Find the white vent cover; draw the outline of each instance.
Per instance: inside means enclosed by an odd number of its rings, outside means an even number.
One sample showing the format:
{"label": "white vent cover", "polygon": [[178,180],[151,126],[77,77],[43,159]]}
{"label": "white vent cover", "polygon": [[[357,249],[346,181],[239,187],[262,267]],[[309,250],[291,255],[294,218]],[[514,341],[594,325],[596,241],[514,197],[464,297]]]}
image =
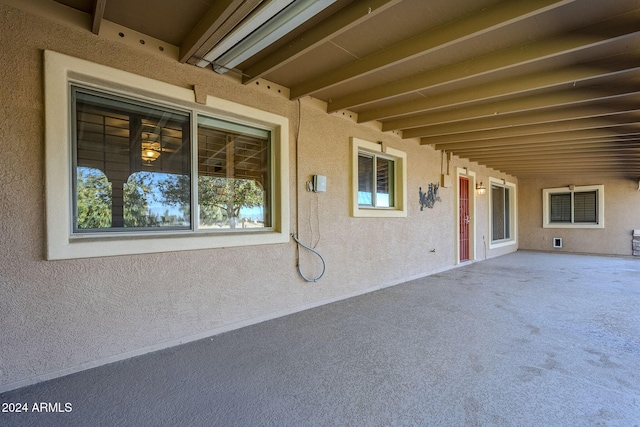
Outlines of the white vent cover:
{"label": "white vent cover", "polygon": [[553,238],[553,247],[556,248],[562,248],[563,243],[562,242],[562,238]]}

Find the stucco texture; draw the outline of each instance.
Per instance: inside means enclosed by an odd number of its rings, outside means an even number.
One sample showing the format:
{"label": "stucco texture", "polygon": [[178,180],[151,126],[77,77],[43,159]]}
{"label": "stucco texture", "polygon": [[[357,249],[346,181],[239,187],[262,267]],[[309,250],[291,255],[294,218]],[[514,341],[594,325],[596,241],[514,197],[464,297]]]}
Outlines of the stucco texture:
{"label": "stucco texture", "polygon": [[[0,256],[0,390],[6,390],[80,369],[288,313],[455,267],[455,188],[442,188],[435,208],[420,211],[418,188],[440,181],[440,152],[337,116],[329,115],[310,100],[290,101],[281,95],[239,84],[233,79],[95,36],[87,29],[64,25],[0,4],[0,78],[2,94],[0,177],[0,207],[2,214]],[[291,224],[304,243],[313,244],[326,259],[327,271],[318,283],[303,282],[296,269],[297,252],[295,243],[59,261],[45,261],[43,54],[45,48],[189,89],[197,84],[209,94],[290,118],[290,152]],[[408,154],[408,216],[404,218],[354,218],[350,216],[350,137],[383,142]],[[486,197],[477,199],[476,259],[489,258],[516,250],[517,244],[495,250],[486,249],[488,201]],[[477,180],[487,182],[489,177],[515,179],[454,157],[450,168],[467,167],[477,173]],[[327,175],[328,190],[323,195],[305,191],[305,183],[314,174]],[[318,259],[303,250],[300,256],[303,271],[311,277],[319,273]]]}
{"label": "stucco texture", "polygon": [[[520,249],[564,252],[632,256],[632,237],[634,229],[640,229],[640,194],[637,181],[626,179],[583,177],[574,177],[570,178],[519,179],[520,201],[519,207],[520,217]],[[604,215],[604,229],[596,229],[543,228],[543,202],[542,195],[543,189],[567,187],[571,185],[581,186],[594,185],[604,185],[605,210]],[[562,238],[562,248],[553,249],[553,238]]]}

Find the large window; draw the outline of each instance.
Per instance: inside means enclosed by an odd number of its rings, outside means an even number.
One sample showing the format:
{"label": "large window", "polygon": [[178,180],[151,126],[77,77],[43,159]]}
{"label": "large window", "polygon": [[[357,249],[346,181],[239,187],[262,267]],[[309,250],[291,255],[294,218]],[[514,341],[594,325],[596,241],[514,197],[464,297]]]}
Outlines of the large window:
{"label": "large window", "polygon": [[546,228],[604,228],[604,185],[596,185],[594,186],[583,186],[579,187],[573,186],[561,188],[543,189],[543,226]]}
{"label": "large window", "polygon": [[515,213],[516,205],[516,192],[515,185],[500,179],[490,178],[490,221],[491,247],[496,247],[505,244],[510,244],[515,243],[515,239],[516,233],[515,229],[516,217]]}
{"label": "large window", "polygon": [[45,52],[47,203],[47,255],[49,259],[88,257],[287,242],[289,238],[288,201],[288,122],[287,118],[208,96],[206,105],[194,104],[192,91],[52,52]]}
{"label": "large window", "polygon": [[[71,86],[75,117],[74,184],[74,233],[106,231],[154,231],[180,229],[236,230],[271,227],[270,200],[271,188],[269,171],[271,131],[209,117],[189,111],[178,111]],[[191,118],[197,115],[197,170],[191,171]],[[197,199],[198,221],[193,220],[192,199]],[[192,176],[197,175],[198,186],[196,192],[191,191]]]}
{"label": "large window", "polygon": [[352,212],[354,216],[389,216],[406,216],[406,175],[405,164],[406,156],[404,152],[390,148],[385,149],[382,145],[352,138],[353,178],[352,182],[353,192]]}

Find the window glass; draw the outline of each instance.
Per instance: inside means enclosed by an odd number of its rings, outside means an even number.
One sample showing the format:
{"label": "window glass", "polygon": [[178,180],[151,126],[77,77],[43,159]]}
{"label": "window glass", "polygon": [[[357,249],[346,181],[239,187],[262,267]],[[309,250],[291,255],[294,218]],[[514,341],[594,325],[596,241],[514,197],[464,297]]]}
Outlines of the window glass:
{"label": "window glass", "polygon": [[260,129],[207,117],[199,116],[198,121],[198,190],[199,228],[206,229],[263,228],[272,226],[269,165],[270,161],[270,132]]}
{"label": "window glass", "polygon": [[362,206],[374,207],[373,193],[374,171],[374,156],[363,154],[362,153],[358,155],[358,204]]}
{"label": "window glass", "polygon": [[574,222],[581,223],[595,223],[597,219],[597,191],[591,191],[589,192],[574,192]]}
{"label": "window glass", "polygon": [[190,228],[190,117],[188,113],[166,110],[113,96],[94,93],[86,89],[73,88],[75,126],[74,131],[74,178],[73,199],[75,212],[73,228],[75,232],[126,229]]}
{"label": "window glass", "polygon": [[363,207],[384,208],[389,208],[395,206],[394,194],[395,190],[395,181],[394,160],[381,157],[373,154],[362,152],[358,154],[358,204]]}
{"label": "window glass", "polygon": [[548,228],[604,228],[604,185],[591,185],[589,186],[574,186],[559,188],[543,189],[543,227]]}
{"label": "window glass", "polygon": [[511,214],[512,192],[512,188],[494,184],[491,187],[491,225],[492,241],[506,240],[511,239],[512,218]]}
{"label": "window glass", "polygon": [[376,157],[376,186],[377,190],[376,199],[376,207],[394,207],[394,183],[393,179],[394,175],[394,163],[392,160]]}
{"label": "window glass", "polygon": [[551,204],[550,209],[551,209],[550,218],[552,222],[564,222],[571,223],[571,193],[561,193],[559,194],[551,194],[550,199]]}

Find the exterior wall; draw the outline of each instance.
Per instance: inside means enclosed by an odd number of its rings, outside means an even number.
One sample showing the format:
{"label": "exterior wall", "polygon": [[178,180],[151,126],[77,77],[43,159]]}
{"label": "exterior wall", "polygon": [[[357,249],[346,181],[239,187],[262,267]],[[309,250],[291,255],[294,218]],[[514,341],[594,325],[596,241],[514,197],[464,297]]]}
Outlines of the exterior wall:
{"label": "exterior wall", "polygon": [[[418,189],[440,181],[441,154],[431,148],[381,132],[372,125],[360,125],[342,117],[326,114],[320,103],[307,99],[298,104],[282,96],[239,84],[233,79],[95,36],[86,29],[51,21],[0,3],[0,76],[2,95],[0,177],[0,209],[2,213],[0,259],[0,392],[17,387],[138,354],[192,340],[455,267],[455,188],[440,188],[441,201],[420,212]],[[290,152],[291,224],[304,243],[314,243],[327,260],[327,272],[319,283],[306,283],[297,275],[295,243],[75,260],[45,261],[43,65],[44,48],[187,88],[197,84],[211,95],[285,116],[290,120]],[[354,218],[349,215],[350,137],[383,142],[407,153],[409,207],[407,218]],[[517,244],[490,251],[483,238],[488,235],[488,198],[482,195],[476,201],[476,259],[491,258],[517,249]],[[457,167],[466,167],[487,184],[489,176],[516,181],[512,177],[454,158],[449,167],[453,176]],[[305,183],[315,174],[327,175],[328,191],[322,195],[305,191]],[[311,277],[318,273],[317,260],[301,249],[302,270]]]}
{"label": "exterior wall", "polygon": [[[570,178],[519,179],[520,249],[613,255],[632,256],[632,230],[640,228],[640,195],[638,191],[638,182],[626,179],[581,177]],[[577,186],[596,185],[604,184],[605,218],[605,229],[581,229],[543,228],[542,190],[547,188],[565,187],[572,184]],[[553,249],[553,237],[563,238],[563,248]]]}

